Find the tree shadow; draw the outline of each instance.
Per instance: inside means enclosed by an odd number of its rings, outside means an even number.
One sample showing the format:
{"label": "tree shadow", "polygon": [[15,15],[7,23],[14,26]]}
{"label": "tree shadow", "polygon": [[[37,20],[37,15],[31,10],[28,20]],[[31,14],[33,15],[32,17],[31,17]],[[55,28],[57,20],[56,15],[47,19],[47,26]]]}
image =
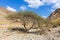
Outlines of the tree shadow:
{"label": "tree shadow", "polygon": [[27,30],[23,28],[19,28],[18,27],[14,28],[11,28],[12,31],[16,31],[23,32],[23,33],[27,32]]}
{"label": "tree shadow", "polygon": [[10,30],[14,32],[14,31],[18,31],[23,33],[27,33],[39,35],[41,35],[45,32],[37,31],[33,32],[29,32],[29,31],[23,28],[15,27],[17,28],[11,28]]}

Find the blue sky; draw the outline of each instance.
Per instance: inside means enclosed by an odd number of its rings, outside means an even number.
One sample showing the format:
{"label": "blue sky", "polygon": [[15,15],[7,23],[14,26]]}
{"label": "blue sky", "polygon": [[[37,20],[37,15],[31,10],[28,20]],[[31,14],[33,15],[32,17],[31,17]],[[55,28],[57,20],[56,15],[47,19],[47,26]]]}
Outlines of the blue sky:
{"label": "blue sky", "polygon": [[0,0],[0,6],[4,7],[9,10],[12,11],[17,11],[22,10],[23,11],[27,10],[36,12],[37,14],[41,16],[46,18],[47,17],[51,14],[51,11],[52,13],[55,9],[60,8],[60,0]]}

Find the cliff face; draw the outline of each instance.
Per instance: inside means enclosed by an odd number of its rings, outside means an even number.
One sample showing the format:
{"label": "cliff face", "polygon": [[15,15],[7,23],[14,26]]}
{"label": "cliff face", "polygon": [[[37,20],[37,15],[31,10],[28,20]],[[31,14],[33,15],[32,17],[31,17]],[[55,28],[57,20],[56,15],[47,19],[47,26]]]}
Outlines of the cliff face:
{"label": "cliff face", "polygon": [[54,20],[58,18],[60,18],[60,8],[57,9],[53,12],[51,13],[47,19],[50,20]]}

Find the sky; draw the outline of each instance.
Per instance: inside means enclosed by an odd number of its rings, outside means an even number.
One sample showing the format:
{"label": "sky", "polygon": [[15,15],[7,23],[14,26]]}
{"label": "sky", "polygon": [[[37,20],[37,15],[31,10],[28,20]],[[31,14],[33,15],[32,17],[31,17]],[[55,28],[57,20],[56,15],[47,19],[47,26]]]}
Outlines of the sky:
{"label": "sky", "polygon": [[26,10],[36,12],[37,15],[38,13],[38,15],[43,17],[46,18],[55,10],[58,8],[60,8],[60,0],[0,0],[0,6],[5,8],[11,11],[15,11],[13,12],[20,11],[28,11]]}

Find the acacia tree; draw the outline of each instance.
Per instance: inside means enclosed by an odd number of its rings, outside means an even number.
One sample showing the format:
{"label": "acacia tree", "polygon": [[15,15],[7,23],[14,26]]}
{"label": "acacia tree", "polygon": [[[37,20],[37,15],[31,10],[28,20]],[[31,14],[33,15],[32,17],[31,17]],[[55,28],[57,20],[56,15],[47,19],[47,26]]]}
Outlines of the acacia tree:
{"label": "acacia tree", "polygon": [[[41,17],[36,14],[34,12],[28,12],[27,10],[26,12],[19,12],[14,14],[10,14],[10,15],[6,16],[8,20],[9,19],[9,20],[12,20],[13,22],[22,22],[23,25],[26,30],[26,31],[32,28],[38,28],[39,27],[40,29],[42,26],[41,24],[43,24],[45,19]],[[32,23],[31,25],[30,28],[27,28],[27,26],[26,26],[29,22],[32,22]],[[35,27],[35,25],[38,25],[38,27]],[[45,21],[46,22],[46,21]],[[34,26],[34,27],[33,27]]]}

